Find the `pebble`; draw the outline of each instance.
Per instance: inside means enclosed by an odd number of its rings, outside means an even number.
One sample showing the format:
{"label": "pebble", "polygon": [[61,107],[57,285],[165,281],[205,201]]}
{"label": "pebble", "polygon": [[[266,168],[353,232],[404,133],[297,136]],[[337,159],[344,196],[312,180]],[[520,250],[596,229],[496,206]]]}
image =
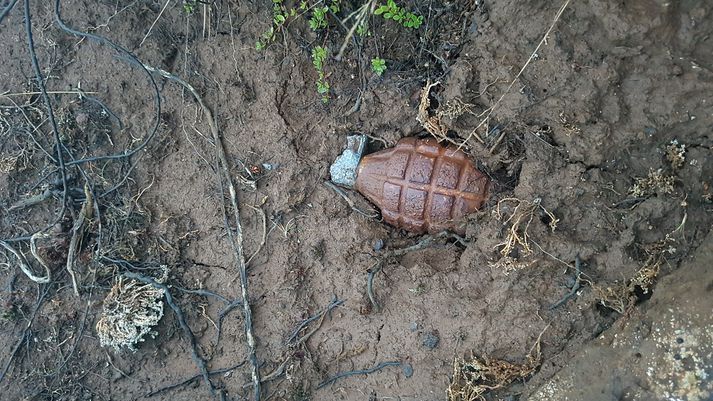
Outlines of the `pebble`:
{"label": "pebble", "polygon": [[406,378],[411,378],[413,375],[414,371],[412,365],[409,363],[402,363],[401,366],[403,372]]}
{"label": "pebble", "polygon": [[440,341],[440,339],[437,331],[431,331],[433,332],[428,332],[424,334],[424,338],[422,343],[424,347],[425,347],[431,350],[437,347]]}
{"label": "pebble", "polygon": [[373,250],[377,252],[382,250],[384,247],[384,240],[382,239],[376,239],[372,245],[373,249]]}

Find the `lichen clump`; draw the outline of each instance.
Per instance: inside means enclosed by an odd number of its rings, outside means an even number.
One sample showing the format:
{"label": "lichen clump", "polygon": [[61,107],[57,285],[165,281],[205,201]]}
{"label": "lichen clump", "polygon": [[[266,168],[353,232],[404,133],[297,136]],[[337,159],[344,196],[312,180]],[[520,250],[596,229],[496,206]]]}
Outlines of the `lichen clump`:
{"label": "lichen clump", "polygon": [[645,197],[662,194],[670,194],[674,192],[674,177],[671,175],[666,175],[662,169],[655,170],[651,169],[647,177],[635,178],[635,184],[630,190],[631,195],[635,197]]}
{"label": "lichen clump", "polygon": [[680,169],[684,165],[685,161],[686,145],[684,144],[680,144],[675,138],[667,145],[666,150],[666,158],[669,163],[674,170]]}
{"label": "lichen clump", "polygon": [[163,301],[164,291],[151,285],[119,276],[104,301],[102,315],[96,325],[96,329],[99,337],[101,346],[110,346],[118,350],[125,347],[132,351],[136,350],[137,343],[143,341],[146,334],[156,334],[151,330],[163,316]]}

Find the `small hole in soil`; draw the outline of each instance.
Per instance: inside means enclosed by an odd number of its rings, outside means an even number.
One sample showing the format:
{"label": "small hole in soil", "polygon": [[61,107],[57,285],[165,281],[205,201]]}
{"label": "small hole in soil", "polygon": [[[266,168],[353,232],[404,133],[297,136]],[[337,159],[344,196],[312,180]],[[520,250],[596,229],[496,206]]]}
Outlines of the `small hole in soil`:
{"label": "small hole in soil", "polygon": [[633,355],[637,358],[641,358],[642,356],[642,354],[638,352]]}
{"label": "small hole in soil", "polygon": [[615,312],[615,311],[611,309],[600,304],[596,304],[595,307],[597,311],[603,317],[607,318],[612,317],[612,316]]}
{"label": "small hole in soil", "polygon": [[650,299],[653,294],[653,290],[649,288],[647,292],[646,292],[639,286],[635,286],[634,291],[634,295],[635,295],[637,299],[636,304],[639,304],[644,302]]}
{"label": "small hole in soil", "polygon": [[539,217],[541,222],[546,225],[550,225],[552,223],[552,219],[548,214],[544,212],[544,210],[540,208]]}

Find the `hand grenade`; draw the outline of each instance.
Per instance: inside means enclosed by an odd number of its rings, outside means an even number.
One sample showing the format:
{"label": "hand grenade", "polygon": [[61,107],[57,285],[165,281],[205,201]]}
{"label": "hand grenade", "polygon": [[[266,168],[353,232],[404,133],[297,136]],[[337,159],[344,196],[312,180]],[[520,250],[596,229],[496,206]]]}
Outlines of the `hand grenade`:
{"label": "hand grenade", "polygon": [[461,234],[465,232],[465,217],[481,208],[487,199],[490,182],[488,178],[478,170],[463,152],[452,146],[443,146],[434,139],[402,138],[395,147],[365,156],[359,161],[366,139],[362,137],[349,137],[349,148],[335,163],[330,170],[334,182],[344,185],[352,186],[381,209],[383,218],[387,223],[414,233],[435,233],[448,230]]}

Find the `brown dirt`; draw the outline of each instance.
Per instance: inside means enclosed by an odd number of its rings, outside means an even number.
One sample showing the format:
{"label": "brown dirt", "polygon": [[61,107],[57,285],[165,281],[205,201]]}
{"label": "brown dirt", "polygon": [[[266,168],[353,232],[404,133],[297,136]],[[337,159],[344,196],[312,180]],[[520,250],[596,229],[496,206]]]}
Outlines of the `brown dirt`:
{"label": "brown dirt", "polygon": [[[486,209],[470,218],[466,246],[450,241],[385,260],[373,283],[380,310],[373,308],[366,293],[367,271],[383,258],[373,245],[382,240],[387,251],[412,245],[421,240],[356,213],[323,182],[348,133],[363,132],[392,144],[401,137],[423,133],[417,117],[419,91],[429,79],[442,82],[432,93],[434,110],[458,99],[470,105],[476,115],[494,104],[531,54],[552,20],[560,4],[532,0],[404,2],[427,18],[417,33],[374,17],[361,54],[351,45],[342,61],[328,60],[326,69],[332,89],[330,103],[323,105],[315,89],[316,74],[309,55],[315,44],[337,50],[345,35],[333,21],[327,34],[314,35],[304,20],[294,23],[266,50],[256,52],[254,42],[270,25],[272,9],[270,2],[216,2],[187,16],[179,3],[171,1],[142,45],[142,40],[165,2],[62,1],[64,18],[73,28],[99,33],[133,51],[144,63],[170,71],[192,83],[215,112],[236,177],[244,174],[240,161],[257,173],[257,189],[242,188],[239,195],[247,256],[258,250],[263,232],[262,216],[249,205],[261,208],[267,217],[267,242],[248,267],[258,359],[265,377],[290,356],[285,375],[264,385],[263,398],[291,400],[444,400],[454,360],[473,354],[523,364],[542,331],[542,364],[528,381],[518,380],[489,399],[539,399],[545,390],[570,391],[550,384],[566,372],[588,377],[594,369],[618,368],[631,374],[601,378],[569,399],[667,399],[663,392],[625,393],[646,374],[638,359],[598,353],[610,366],[582,352],[628,324],[664,318],[667,308],[648,306],[649,302],[685,304],[687,296],[709,301],[690,313],[704,315],[713,301],[710,285],[693,294],[662,283],[646,294],[638,287],[621,314],[601,305],[592,286],[611,287],[633,277],[648,261],[653,248],[670,234],[671,246],[655,252],[662,280],[675,281],[712,226],[713,128],[713,4],[693,2],[573,0],[541,50],[491,116],[485,139],[489,145],[506,133],[494,152],[472,141],[469,151],[494,181],[496,189]],[[155,332],[133,352],[101,348],[94,328],[117,267],[97,259],[97,226],[91,226],[78,260],[82,296],[77,300],[63,267],[72,215],[68,213],[41,249],[53,269],[53,284],[38,286],[25,278],[12,260],[0,256],[0,370],[21,338],[40,293],[48,291],[0,387],[3,400],[133,399],[196,375],[187,339],[168,307]],[[168,265],[170,285],[207,289],[232,299],[241,296],[234,259],[225,231],[208,124],[188,92],[157,77],[163,103],[158,134],[138,158],[85,165],[100,192],[117,184],[135,162],[128,181],[100,203],[104,221],[101,255],[132,260],[145,266]],[[59,31],[50,4],[32,2],[36,49],[50,91],[82,90],[92,92],[122,120],[123,128],[96,104],[74,94],[52,95],[64,142],[77,156],[117,153],[136,145],[156,120],[151,89],[140,69],[119,59],[110,48]],[[60,209],[58,197],[27,209],[8,211],[52,165],[26,134],[34,129],[5,95],[0,98],[0,239],[26,235],[49,224]],[[174,291],[211,371],[246,361],[246,341],[239,307],[225,318],[219,344],[214,344],[221,301]],[[24,33],[21,3],[0,25],[0,93],[36,91]],[[501,198],[539,202],[559,220],[555,231],[541,208],[535,208],[528,232],[532,254],[507,254],[524,267],[506,271],[498,249],[508,231],[494,213]],[[301,348],[283,345],[298,323],[325,307],[335,297],[345,300]],[[12,96],[39,128],[34,134],[48,150],[54,145],[41,99],[35,95]],[[250,399],[248,364],[212,379],[230,399]],[[659,169],[673,180],[673,191],[659,189],[638,200],[628,201],[635,180]],[[414,372],[410,379],[397,367],[343,379],[319,389],[317,384],[341,371],[369,368],[386,361],[409,363]],[[206,385],[197,381],[157,395],[153,399],[192,400],[210,398]],[[578,294],[556,310],[549,307],[569,291],[576,254],[580,254],[586,279]],[[455,137],[465,138],[480,120],[468,113],[445,120]],[[685,162],[676,166],[665,157],[671,140],[686,145]],[[389,68],[381,79],[369,71],[368,60],[376,54],[386,59]],[[706,400],[700,371],[693,392],[677,399]],[[710,321],[694,318],[680,329],[710,331]],[[81,191],[83,181],[74,168],[70,186]],[[713,362],[708,353],[701,363],[710,378]],[[652,383],[685,379],[661,374]],[[348,114],[361,92],[361,108]],[[204,25],[203,10],[211,9],[209,22]],[[2,160],[18,158],[3,170]],[[627,349],[645,346],[629,341]]]}

